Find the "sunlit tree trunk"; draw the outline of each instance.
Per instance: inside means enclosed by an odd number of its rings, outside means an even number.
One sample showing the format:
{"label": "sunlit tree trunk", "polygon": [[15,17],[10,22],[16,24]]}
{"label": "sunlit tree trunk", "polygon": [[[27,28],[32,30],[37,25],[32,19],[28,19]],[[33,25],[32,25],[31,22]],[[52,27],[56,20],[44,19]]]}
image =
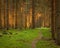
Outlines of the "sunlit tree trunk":
{"label": "sunlit tree trunk", "polygon": [[22,16],[23,12],[22,14],[23,10],[23,6],[22,8],[23,0],[19,0],[19,2],[18,6],[20,11],[18,11],[19,13],[19,20],[20,18],[19,24],[19,28],[22,29],[23,27],[23,22],[22,24],[23,20],[22,22],[23,18],[22,20],[23,16],[22,18],[23,14]]}
{"label": "sunlit tree trunk", "polygon": [[6,29],[6,16],[5,18],[6,14],[6,2],[3,1],[5,0],[2,0],[2,5],[5,5],[1,7],[2,9],[2,14],[4,22],[4,29]]}
{"label": "sunlit tree trunk", "polygon": [[17,27],[19,29],[21,29],[21,0],[18,0],[20,1],[16,4],[18,4],[17,15],[17,24],[18,22]]}

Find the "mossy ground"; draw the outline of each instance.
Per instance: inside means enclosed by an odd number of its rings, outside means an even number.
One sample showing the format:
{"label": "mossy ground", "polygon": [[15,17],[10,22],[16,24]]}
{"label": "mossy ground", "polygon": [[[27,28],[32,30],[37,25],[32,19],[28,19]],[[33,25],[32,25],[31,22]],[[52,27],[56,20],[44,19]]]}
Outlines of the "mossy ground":
{"label": "mossy ground", "polygon": [[[0,36],[1,34],[0,39],[0,48],[31,48],[32,45],[31,44],[33,40],[37,37],[38,37],[39,32],[41,32],[44,38],[51,38],[51,33],[49,28],[38,28],[34,29],[29,29],[23,30],[19,30],[15,29],[17,30],[13,29],[7,30],[5,34],[4,31],[0,31]],[[36,45],[36,48],[58,48],[60,46],[58,46],[51,40],[46,40],[42,39],[38,41]]]}

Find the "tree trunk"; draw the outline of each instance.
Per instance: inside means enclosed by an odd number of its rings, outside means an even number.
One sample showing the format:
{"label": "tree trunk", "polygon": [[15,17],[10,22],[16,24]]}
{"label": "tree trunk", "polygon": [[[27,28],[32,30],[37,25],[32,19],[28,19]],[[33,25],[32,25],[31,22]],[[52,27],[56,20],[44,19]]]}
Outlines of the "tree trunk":
{"label": "tree trunk", "polygon": [[52,37],[55,41],[55,0],[52,0],[52,11],[51,22],[51,26],[52,32],[51,30],[52,34]]}
{"label": "tree trunk", "polygon": [[56,10],[55,17],[55,26],[56,38],[57,43],[60,45],[60,0],[57,0],[55,1],[56,3],[55,9],[56,7],[55,12]]}
{"label": "tree trunk", "polygon": [[35,0],[32,0],[32,29],[35,28]]}
{"label": "tree trunk", "polygon": [[1,0],[0,2],[0,30],[2,27],[2,23],[1,12],[2,8],[1,10]]}
{"label": "tree trunk", "polygon": [[16,0],[15,7],[15,29],[17,29],[17,9],[18,5],[16,4],[18,4],[17,0]]}
{"label": "tree trunk", "polygon": [[6,20],[7,24],[6,22],[7,31],[9,28],[9,0],[7,0],[6,3],[7,6],[6,11]]}

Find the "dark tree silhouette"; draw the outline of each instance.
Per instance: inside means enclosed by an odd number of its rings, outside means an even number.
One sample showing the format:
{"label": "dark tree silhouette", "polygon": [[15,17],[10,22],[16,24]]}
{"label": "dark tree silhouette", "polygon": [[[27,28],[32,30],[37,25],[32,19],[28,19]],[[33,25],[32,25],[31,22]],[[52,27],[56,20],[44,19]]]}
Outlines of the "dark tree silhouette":
{"label": "dark tree silhouette", "polygon": [[2,28],[2,24],[1,13],[1,0],[0,2],[0,30]]}
{"label": "dark tree silhouette", "polygon": [[6,23],[7,21],[6,25],[8,31],[9,28],[9,0],[6,0]]}
{"label": "dark tree silhouette", "polygon": [[35,13],[34,15],[35,11],[35,0],[32,0],[32,28],[35,28]]}

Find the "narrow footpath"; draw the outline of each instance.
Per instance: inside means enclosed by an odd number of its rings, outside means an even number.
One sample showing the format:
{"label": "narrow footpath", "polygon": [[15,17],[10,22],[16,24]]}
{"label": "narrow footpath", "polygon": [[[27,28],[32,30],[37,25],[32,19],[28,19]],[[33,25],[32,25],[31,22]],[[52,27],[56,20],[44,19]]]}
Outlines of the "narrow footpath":
{"label": "narrow footpath", "polygon": [[38,38],[37,36],[32,42],[32,48],[36,48],[36,44],[42,37],[42,33],[40,31],[38,34]]}

